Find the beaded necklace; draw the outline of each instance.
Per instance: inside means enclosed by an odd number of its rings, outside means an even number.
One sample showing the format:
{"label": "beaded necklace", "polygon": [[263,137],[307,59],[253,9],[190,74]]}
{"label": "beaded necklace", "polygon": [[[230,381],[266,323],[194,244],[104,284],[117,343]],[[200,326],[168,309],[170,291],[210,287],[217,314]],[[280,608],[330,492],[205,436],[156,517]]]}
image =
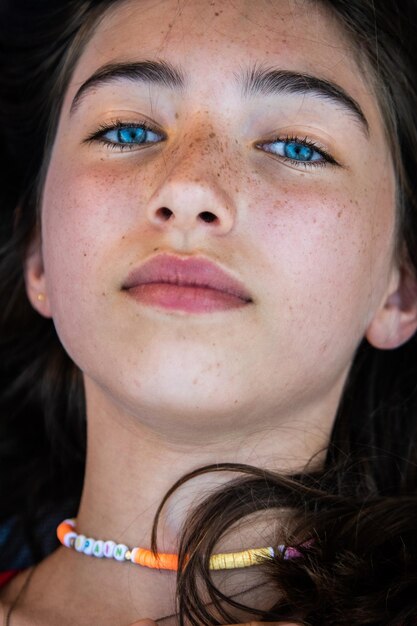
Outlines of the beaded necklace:
{"label": "beaded necklace", "polygon": [[[70,518],[60,523],[57,528],[57,536],[62,545],[68,548],[72,548],[81,553],[98,558],[112,558],[120,562],[126,561],[154,569],[178,571],[178,555],[160,553],[156,555],[150,550],[138,547],[130,548],[124,544],[108,540],[95,539],[76,532],[76,518]],[[256,548],[238,552],[217,554],[210,557],[209,570],[225,570],[256,566],[279,553],[283,554],[285,559],[301,556],[300,552],[294,548],[281,545],[277,547]]]}
{"label": "beaded necklace", "polygon": [[[99,558],[113,558],[118,561],[129,561],[133,563],[156,569],[165,569],[174,571],[178,570],[178,556],[173,554],[157,554],[142,548],[135,548],[129,549],[125,544],[117,544],[113,541],[96,540],[76,532],[76,518],[71,518],[63,521],[57,528],[57,535],[62,545],[72,548],[81,553]],[[258,565],[267,558],[273,557],[278,553],[282,554],[284,559],[296,558],[302,556],[298,549],[288,546],[280,545],[275,549],[271,547],[252,549],[240,552],[212,555],[210,559],[210,570],[217,570],[234,569]],[[22,587],[14,600],[4,615],[3,626],[9,626],[12,613],[17,607],[20,599],[27,590],[30,581],[36,569],[35,565],[30,571]],[[157,619],[157,623],[175,617],[177,612]],[[235,595],[236,597],[265,584],[261,583]]]}

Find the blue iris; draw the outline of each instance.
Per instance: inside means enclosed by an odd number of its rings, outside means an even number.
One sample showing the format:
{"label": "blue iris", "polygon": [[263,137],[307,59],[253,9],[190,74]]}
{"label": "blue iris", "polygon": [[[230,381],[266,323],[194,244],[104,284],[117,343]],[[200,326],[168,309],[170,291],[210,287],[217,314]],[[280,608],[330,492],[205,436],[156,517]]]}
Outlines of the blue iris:
{"label": "blue iris", "polygon": [[327,160],[322,153],[307,142],[293,139],[279,140],[268,143],[262,145],[263,149],[271,153],[295,162],[305,163],[312,162],[322,162]]}
{"label": "blue iris", "polygon": [[285,156],[288,158],[299,161],[309,161],[313,160],[314,152],[315,152],[310,146],[304,145],[300,143],[293,141],[285,144],[284,150]]}
{"label": "blue iris", "polygon": [[117,136],[118,142],[123,143],[143,143],[146,137],[146,130],[143,128],[137,128],[131,127],[133,128],[121,128],[117,130]]}
{"label": "blue iris", "polygon": [[111,129],[102,134],[102,137],[110,143],[118,145],[138,145],[160,141],[161,136],[144,126],[125,126],[127,127],[122,127]]}

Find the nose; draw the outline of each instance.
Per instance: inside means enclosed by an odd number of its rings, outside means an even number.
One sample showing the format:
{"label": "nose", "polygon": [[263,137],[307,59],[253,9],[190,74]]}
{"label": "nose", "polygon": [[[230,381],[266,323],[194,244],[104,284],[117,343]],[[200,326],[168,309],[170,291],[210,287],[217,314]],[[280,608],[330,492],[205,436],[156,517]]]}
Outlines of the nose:
{"label": "nose", "polygon": [[236,213],[233,199],[221,184],[222,174],[219,167],[208,164],[207,149],[205,154],[184,154],[173,159],[169,169],[164,164],[164,175],[155,192],[148,203],[147,212],[147,218],[152,225],[159,229],[188,233],[192,231],[205,231],[210,230],[211,234],[225,235],[232,229],[235,221]]}

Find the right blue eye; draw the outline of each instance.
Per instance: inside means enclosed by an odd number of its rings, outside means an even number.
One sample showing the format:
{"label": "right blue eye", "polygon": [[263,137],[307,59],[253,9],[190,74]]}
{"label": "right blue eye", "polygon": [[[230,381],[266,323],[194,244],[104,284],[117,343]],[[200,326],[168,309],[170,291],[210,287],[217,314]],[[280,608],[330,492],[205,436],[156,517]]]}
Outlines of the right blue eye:
{"label": "right blue eye", "polygon": [[306,138],[289,137],[285,137],[259,144],[257,147],[277,156],[295,165],[303,165],[312,167],[314,166],[330,164],[337,164],[333,157],[324,150],[316,146],[314,142],[310,141]]}
{"label": "right blue eye", "polygon": [[160,142],[165,138],[163,134],[155,130],[144,123],[140,124],[131,124],[117,121],[113,123],[100,126],[99,130],[94,133],[87,138],[87,142],[95,141],[104,144],[109,147],[122,149],[133,149],[137,147]]}
{"label": "right blue eye", "polygon": [[160,140],[160,136],[148,128],[142,125],[143,126],[128,126],[111,129],[101,135],[102,138],[111,143],[122,145],[139,145],[149,143],[155,143]]}
{"label": "right blue eye", "polygon": [[318,162],[324,162],[325,160],[322,154],[309,143],[301,140],[278,140],[264,145],[264,148],[269,152],[293,161],[301,163]]}
{"label": "right blue eye", "polygon": [[320,160],[322,158],[320,154],[310,146],[297,142],[292,141],[285,144],[284,147],[284,153],[285,157],[295,160],[305,162]]}

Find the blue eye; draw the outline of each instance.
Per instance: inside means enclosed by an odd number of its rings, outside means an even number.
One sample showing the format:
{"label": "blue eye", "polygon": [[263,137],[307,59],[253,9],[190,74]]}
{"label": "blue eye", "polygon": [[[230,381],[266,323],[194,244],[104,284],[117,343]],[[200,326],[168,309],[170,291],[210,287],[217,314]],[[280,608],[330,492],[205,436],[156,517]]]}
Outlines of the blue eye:
{"label": "blue eye", "polygon": [[291,161],[295,164],[310,164],[315,165],[324,164],[327,162],[335,164],[337,162],[322,149],[318,149],[315,145],[307,140],[303,140],[295,138],[277,139],[278,140],[258,145],[266,151]]}
{"label": "blue eye", "polygon": [[296,142],[289,142],[284,145],[284,155],[288,158],[299,161],[310,161],[317,160],[317,156],[320,160],[321,155],[316,151],[309,146]]}
{"label": "blue eye", "polygon": [[154,143],[160,140],[160,135],[147,128],[144,126],[126,126],[124,127],[111,129],[101,135],[103,139],[115,144],[127,145],[135,145],[149,143]]}
{"label": "blue eye", "polygon": [[86,142],[97,141],[103,143],[109,147],[123,149],[132,149],[138,146],[156,143],[164,139],[162,133],[156,132],[145,124],[129,124],[116,121],[110,125],[102,125],[99,130],[88,137]]}

